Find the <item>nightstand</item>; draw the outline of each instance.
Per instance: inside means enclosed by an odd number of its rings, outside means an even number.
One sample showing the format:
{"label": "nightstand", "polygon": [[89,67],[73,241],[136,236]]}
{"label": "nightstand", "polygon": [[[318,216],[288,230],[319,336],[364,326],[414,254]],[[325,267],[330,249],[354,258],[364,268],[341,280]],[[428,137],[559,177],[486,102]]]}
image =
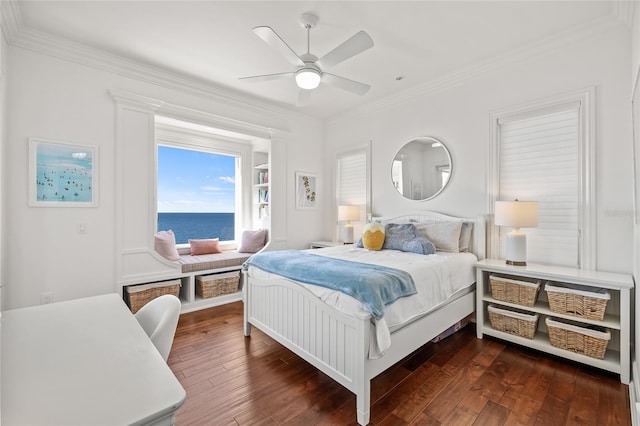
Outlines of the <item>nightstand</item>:
{"label": "nightstand", "polygon": [[328,247],[339,246],[343,245],[345,243],[334,241],[315,241],[310,243],[310,248],[313,249]]}
{"label": "nightstand", "polygon": [[[507,265],[504,260],[485,259],[476,263],[476,302],[477,338],[488,335],[574,361],[579,362],[619,374],[622,383],[628,384],[630,379],[631,299],[631,291],[634,286],[633,278],[627,274],[604,272],[567,267],[533,264],[522,266]],[[611,294],[602,321],[557,312],[550,309],[547,293],[544,289],[547,282],[559,285],[578,285],[585,289],[593,288],[604,289]],[[551,345],[547,328],[545,322],[546,318],[568,322],[585,328],[595,326],[609,331],[611,336],[603,359],[599,359]],[[537,300],[533,306],[526,306],[497,299],[493,297],[490,284],[491,275],[508,279],[526,281],[540,281],[541,285]],[[538,316],[538,326],[532,339],[494,329],[491,324],[488,312],[488,305]]]}

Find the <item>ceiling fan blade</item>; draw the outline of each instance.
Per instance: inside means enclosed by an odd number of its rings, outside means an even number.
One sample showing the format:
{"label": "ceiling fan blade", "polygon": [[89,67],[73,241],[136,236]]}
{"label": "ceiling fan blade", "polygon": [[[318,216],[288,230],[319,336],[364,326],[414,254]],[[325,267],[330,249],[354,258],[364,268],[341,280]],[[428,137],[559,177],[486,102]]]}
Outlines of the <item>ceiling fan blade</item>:
{"label": "ceiling fan blade", "polygon": [[271,28],[267,26],[261,26],[253,28],[254,33],[275,49],[294,65],[299,66],[304,66],[305,64],[290,46]]}
{"label": "ceiling fan blade", "polygon": [[374,46],[374,43],[370,36],[364,31],[360,31],[349,39],[325,55],[316,62],[316,65],[322,69],[329,68],[366,50]]}
{"label": "ceiling fan blade", "polygon": [[304,106],[308,104],[311,98],[311,94],[312,90],[303,89],[299,89],[296,104],[296,106]]}
{"label": "ceiling fan blade", "polygon": [[278,73],[254,76],[242,77],[238,79],[245,80],[253,82],[259,82],[268,81],[285,78],[291,77],[295,76],[293,72],[286,72],[282,73]]}
{"label": "ceiling fan blade", "polygon": [[352,80],[332,74],[324,72],[322,76],[322,83],[334,86],[358,95],[364,95],[370,89],[370,85]]}

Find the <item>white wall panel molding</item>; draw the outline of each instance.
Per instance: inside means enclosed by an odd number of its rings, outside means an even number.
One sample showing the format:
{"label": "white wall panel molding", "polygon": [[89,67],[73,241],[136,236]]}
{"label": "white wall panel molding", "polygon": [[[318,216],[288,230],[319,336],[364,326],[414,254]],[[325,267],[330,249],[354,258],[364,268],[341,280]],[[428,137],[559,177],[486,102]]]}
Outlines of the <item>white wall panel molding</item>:
{"label": "white wall panel molding", "polygon": [[[117,287],[121,290],[120,286],[177,273],[175,265],[165,260],[153,250],[153,236],[155,232],[156,180],[155,147],[156,137],[177,138],[169,124],[156,127],[155,116],[160,115],[209,126],[228,131],[225,135],[210,135],[224,141],[245,144],[243,150],[249,150],[251,142],[256,140],[271,141],[272,165],[271,182],[276,187],[285,188],[287,180],[286,171],[286,159],[287,145],[291,140],[290,132],[258,125],[187,108],[160,100],[116,89],[108,89],[116,104],[116,253]],[[272,238],[286,242],[287,232],[287,191],[282,191],[282,196],[272,198]],[[191,132],[203,136],[198,130]]]}
{"label": "white wall panel molding", "polygon": [[292,142],[291,133],[276,131],[271,134],[270,160],[271,165],[269,173],[269,178],[272,191],[275,195],[270,196],[270,215],[271,221],[269,250],[279,250],[288,248],[289,233],[295,233],[295,230],[289,230],[290,223],[288,219],[288,213],[291,209],[293,202],[291,195],[295,193],[294,184],[293,173],[288,165],[288,152],[287,145]]}
{"label": "white wall panel molding", "polygon": [[268,139],[274,131],[279,131],[286,132],[288,131],[284,116],[281,114],[272,117],[274,124],[267,126],[256,124],[195,110],[167,103],[163,103],[163,107],[159,109],[158,114],[180,119],[194,123],[204,124],[211,127],[224,129],[244,136],[248,135],[259,138]]}
{"label": "white wall panel molding", "polygon": [[462,85],[480,76],[499,71],[503,68],[512,66],[519,63],[524,63],[538,60],[542,57],[562,50],[561,48],[580,41],[596,37],[619,28],[621,24],[617,19],[610,17],[600,18],[585,25],[569,29],[557,34],[490,58],[475,63],[426,82],[409,88],[390,96],[327,120],[327,126],[347,122],[354,119],[390,109],[396,106],[404,104],[414,99]]}
{"label": "white wall panel molding", "polygon": [[[235,132],[239,139],[246,139],[247,134],[256,138],[269,139],[273,131],[279,131],[286,132],[284,124],[281,128],[263,126],[231,118],[196,110],[173,104],[161,100],[140,95],[116,89],[109,89],[109,92],[116,102],[146,109],[152,109],[156,114],[207,126],[225,130],[232,133],[231,138]],[[284,121],[282,115],[278,121],[282,124]]]}
{"label": "white wall panel molding", "polygon": [[[121,286],[131,282],[144,271],[151,274],[160,273],[168,268],[151,249],[153,238],[155,220],[149,220],[155,200],[155,191],[149,191],[149,188],[155,188],[155,181],[153,177],[155,157],[154,153],[155,111],[162,103],[155,100],[119,91],[109,90],[116,103],[116,141],[115,190],[116,255],[116,289],[121,291]],[[147,246],[146,250],[139,249]]]}
{"label": "white wall panel molding", "polygon": [[112,97],[118,104],[127,105],[131,107],[136,107],[144,109],[150,109],[154,111],[164,104],[164,102],[160,100],[131,93],[115,89],[109,89],[109,93]]}

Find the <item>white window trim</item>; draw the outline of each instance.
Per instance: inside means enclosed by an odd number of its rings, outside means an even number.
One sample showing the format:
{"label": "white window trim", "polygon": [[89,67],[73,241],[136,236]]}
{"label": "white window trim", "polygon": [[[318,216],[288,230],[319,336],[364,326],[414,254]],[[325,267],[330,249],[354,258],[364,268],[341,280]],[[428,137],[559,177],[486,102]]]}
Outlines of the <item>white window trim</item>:
{"label": "white window trim", "polygon": [[[338,209],[339,180],[338,173],[338,162],[341,157],[364,152],[366,157],[366,179],[366,199],[364,215],[365,221],[370,221],[371,217],[371,202],[372,198],[371,171],[371,140],[365,144],[361,145],[342,151],[336,153],[334,159],[334,206],[333,210],[334,214],[334,223],[338,225],[338,219],[337,215]],[[335,237],[338,241],[343,237],[338,226],[336,226]]]}
{"label": "white window trim", "polygon": [[[240,180],[236,186],[242,188],[241,194],[236,193],[234,230],[234,241],[239,241],[243,229],[247,227],[247,216],[250,216],[251,208],[251,192],[250,188],[251,182],[251,145],[250,141],[227,136],[211,134],[203,131],[177,127],[156,122],[155,148],[153,205],[155,210],[154,219],[154,229],[157,229],[157,178],[158,170],[157,151],[159,145],[168,146],[181,149],[188,149],[225,155],[237,156],[240,160],[240,176],[236,177]],[[236,245],[231,242],[224,242],[223,249],[234,249]],[[184,251],[188,244],[179,244],[177,249]]]}
{"label": "white window trim", "polygon": [[[580,268],[585,269],[596,269],[596,250],[597,230],[595,140],[595,111],[594,107],[595,93],[595,86],[584,89],[536,101],[530,102],[491,113],[490,118],[490,139],[488,159],[488,201],[487,210],[493,215],[499,187],[500,122],[521,118],[541,110],[549,110],[568,103],[579,102],[580,138],[580,175],[579,179],[581,190],[579,197],[579,212],[578,222],[580,237],[578,245]],[[499,252],[499,240],[497,226],[489,227],[490,236],[489,257],[496,257]]]}

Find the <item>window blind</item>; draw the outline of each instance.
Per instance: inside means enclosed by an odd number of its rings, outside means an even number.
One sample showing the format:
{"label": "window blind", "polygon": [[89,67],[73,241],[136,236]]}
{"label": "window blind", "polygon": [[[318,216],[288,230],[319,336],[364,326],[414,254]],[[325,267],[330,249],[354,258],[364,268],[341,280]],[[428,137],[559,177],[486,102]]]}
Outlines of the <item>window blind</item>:
{"label": "window blind", "polygon": [[[359,205],[365,207],[367,200],[367,187],[366,183],[367,171],[366,151],[359,151],[355,152],[351,152],[339,155],[337,159],[337,205]],[[365,209],[361,209],[363,213]]]}
{"label": "window blind", "polygon": [[[528,114],[525,118],[500,122],[499,175],[498,200],[515,200],[539,201],[539,225],[535,228],[527,228],[523,230],[527,236],[527,260],[531,262],[573,266],[579,266],[580,170],[580,110],[575,104],[559,111],[555,109],[542,111],[538,114]],[[499,231],[500,237],[500,256],[504,259],[506,250],[506,235],[512,228],[501,227]]]}

